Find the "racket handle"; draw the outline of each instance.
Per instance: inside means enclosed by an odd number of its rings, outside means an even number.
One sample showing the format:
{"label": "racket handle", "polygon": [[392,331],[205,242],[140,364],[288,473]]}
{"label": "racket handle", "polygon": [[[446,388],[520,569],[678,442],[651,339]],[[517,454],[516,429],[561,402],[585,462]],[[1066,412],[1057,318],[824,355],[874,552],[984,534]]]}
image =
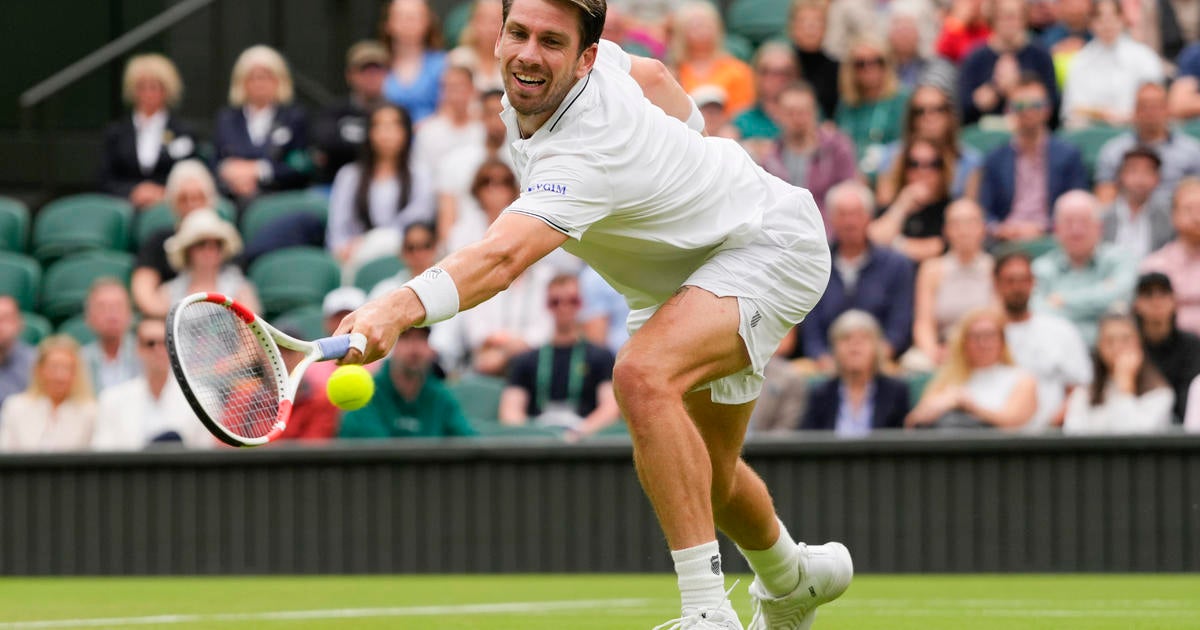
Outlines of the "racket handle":
{"label": "racket handle", "polygon": [[314,342],[323,354],[321,360],[331,360],[340,359],[346,356],[351,348],[357,349],[360,353],[365,352],[366,338],[360,333],[352,333],[319,339]]}

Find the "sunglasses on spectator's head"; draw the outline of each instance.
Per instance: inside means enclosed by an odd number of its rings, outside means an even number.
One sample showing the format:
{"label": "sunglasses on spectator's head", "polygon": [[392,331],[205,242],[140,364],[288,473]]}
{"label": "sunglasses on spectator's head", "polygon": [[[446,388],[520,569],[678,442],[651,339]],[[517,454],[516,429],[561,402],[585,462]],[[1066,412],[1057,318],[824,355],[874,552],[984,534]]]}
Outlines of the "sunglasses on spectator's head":
{"label": "sunglasses on spectator's head", "polygon": [[405,242],[403,245],[403,251],[409,253],[429,250],[434,248],[434,243],[431,241],[425,241],[423,242]]}
{"label": "sunglasses on spectator's head", "polygon": [[932,160],[921,160],[909,157],[906,161],[906,167],[910,169],[940,169],[944,166],[944,162],[940,157]]}
{"label": "sunglasses on spectator's head", "polygon": [[386,70],[386,66],[380,63],[371,61],[358,65],[355,69],[360,72],[370,70],[381,71]]}
{"label": "sunglasses on spectator's head", "polygon": [[853,60],[853,67],[858,70],[866,69],[870,67],[879,67],[884,65],[884,58],[879,56],[875,57],[865,58],[858,58]]}
{"label": "sunglasses on spectator's head", "polygon": [[1039,110],[1046,107],[1046,101],[1043,99],[1033,99],[1027,100],[1014,101],[1010,103],[1010,109],[1014,112],[1018,113],[1029,110]]}
{"label": "sunglasses on spectator's head", "polygon": [[915,117],[920,117],[929,114],[944,114],[949,113],[951,109],[949,104],[940,104],[942,105],[928,106],[917,106],[913,107],[913,113]]}

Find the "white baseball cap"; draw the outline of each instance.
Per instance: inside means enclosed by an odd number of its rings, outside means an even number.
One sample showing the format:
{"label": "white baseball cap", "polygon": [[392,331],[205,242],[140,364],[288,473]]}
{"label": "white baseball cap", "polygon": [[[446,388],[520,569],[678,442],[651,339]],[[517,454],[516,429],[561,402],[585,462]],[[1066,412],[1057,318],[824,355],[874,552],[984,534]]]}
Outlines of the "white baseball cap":
{"label": "white baseball cap", "polygon": [[322,311],[324,316],[329,317],[342,312],[355,310],[362,306],[367,300],[365,292],[360,288],[352,286],[344,286],[331,291],[323,298]]}

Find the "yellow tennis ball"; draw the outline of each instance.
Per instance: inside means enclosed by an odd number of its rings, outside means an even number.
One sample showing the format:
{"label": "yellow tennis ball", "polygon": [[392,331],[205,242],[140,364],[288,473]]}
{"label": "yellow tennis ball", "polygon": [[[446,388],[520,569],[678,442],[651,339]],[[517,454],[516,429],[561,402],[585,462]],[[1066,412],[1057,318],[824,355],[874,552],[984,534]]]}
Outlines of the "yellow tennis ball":
{"label": "yellow tennis ball", "polygon": [[343,410],[350,411],[361,408],[369,402],[374,393],[375,388],[372,374],[361,365],[349,364],[338,367],[332,374],[326,384],[326,390],[328,398],[334,405]]}

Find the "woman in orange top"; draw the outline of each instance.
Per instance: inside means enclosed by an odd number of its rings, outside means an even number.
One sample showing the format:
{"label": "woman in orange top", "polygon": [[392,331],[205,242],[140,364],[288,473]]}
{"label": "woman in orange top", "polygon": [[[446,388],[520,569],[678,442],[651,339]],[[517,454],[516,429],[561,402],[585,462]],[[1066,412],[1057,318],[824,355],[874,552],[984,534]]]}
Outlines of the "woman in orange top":
{"label": "woman in orange top", "polygon": [[689,93],[703,85],[715,85],[721,87],[727,95],[725,106],[727,116],[734,116],[755,103],[754,77],[750,66],[729,54],[724,48],[724,28],[719,14],[712,3],[704,1],[686,3],[679,7],[673,15],[671,45],[671,57],[674,61],[680,84]]}

